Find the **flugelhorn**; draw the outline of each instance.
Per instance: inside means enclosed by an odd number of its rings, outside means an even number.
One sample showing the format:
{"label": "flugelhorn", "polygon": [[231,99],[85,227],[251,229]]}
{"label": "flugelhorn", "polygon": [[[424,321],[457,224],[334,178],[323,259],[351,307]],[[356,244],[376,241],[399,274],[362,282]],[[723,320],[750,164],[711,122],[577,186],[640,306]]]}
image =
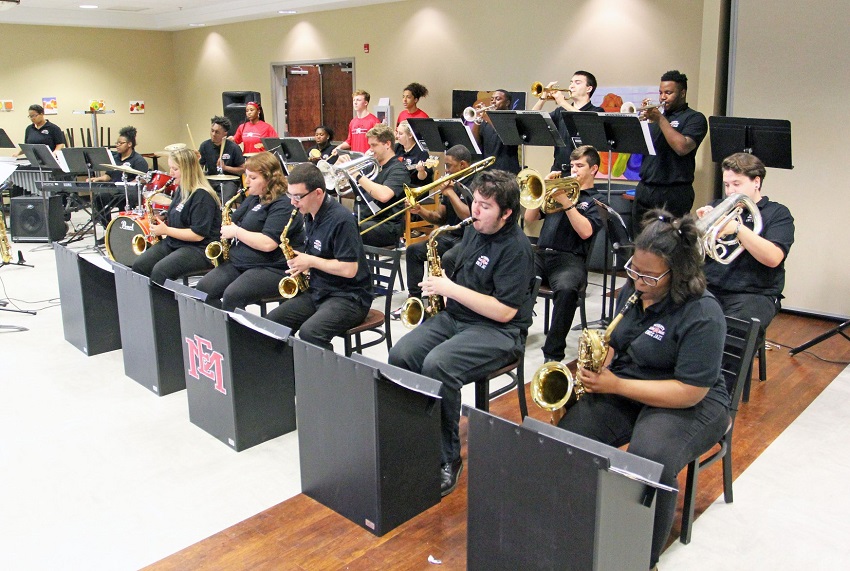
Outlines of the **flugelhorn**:
{"label": "flugelhorn", "polygon": [[575,177],[564,177],[550,180],[546,180],[534,169],[527,168],[520,171],[517,176],[517,182],[520,188],[520,202],[525,208],[530,210],[540,208],[543,213],[550,214],[563,209],[562,205],[553,198],[562,193],[566,193],[571,202],[576,203],[582,186]]}
{"label": "flugelhorn", "polygon": [[483,121],[482,114],[488,111],[495,110],[496,106],[494,105],[474,107],[474,106],[465,108],[462,113],[463,119],[468,122],[473,122],[480,125]]}
{"label": "flugelhorn", "polygon": [[737,258],[744,250],[736,236],[731,238],[721,238],[719,234],[730,222],[735,221],[740,225],[744,223],[743,211],[748,210],[753,220],[753,233],[761,234],[763,224],[760,212],[755,202],[748,195],[737,193],[729,196],[719,204],[697,221],[697,227],[700,234],[699,246],[702,254],[711,258],[721,264],[727,265]]}
{"label": "flugelhorn", "polygon": [[365,176],[372,181],[379,174],[380,168],[374,156],[370,155],[365,155],[346,162],[338,162],[334,165],[329,164],[327,161],[321,160],[316,164],[325,178],[326,186],[328,190],[335,190],[339,193],[349,190],[360,176]]}
{"label": "flugelhorn", "polygon": [[551,87],[546,87],[540,82],[533,82],[530,89],[532,95],[537,98],[542,98],[545,93],[548,97],[552,92],[566,92],[571,94],[567,98],[568,100],[572,98],[572,95],[569,89],[560,87],[556,85]]}

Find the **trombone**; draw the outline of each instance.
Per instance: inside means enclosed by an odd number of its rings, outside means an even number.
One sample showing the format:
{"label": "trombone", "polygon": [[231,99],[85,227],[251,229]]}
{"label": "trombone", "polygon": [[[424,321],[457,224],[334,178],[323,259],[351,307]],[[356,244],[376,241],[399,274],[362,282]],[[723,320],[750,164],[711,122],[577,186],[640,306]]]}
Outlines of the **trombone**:
{"label": "trombone", "polygon": [[562,88],[556,85],[551,87],[544,87],[541,82],[533,82],[530,90],[532,95],[537,98],[542,98],[545,94],[548,96],[553,92],[557,91],[570,93],[569,97],[567,97],[568,100],[572,98],[572,94],[568,88]]}
{"label": "trombone", "polygon": [[407,206],[387,217],[376,224],[361,231],[360,235],[364,234],[386,222],[398,216],[417,205],[417,203],[433,196],[439,192],[444,183],[462,178],[480,172],[495,163],[495,157],[489,157],[459,171],[445,176],[427,185],[412,188],[405,184],[403,189],[406,196],[389,205],[370,216],[360,221],[361,225],[373,219],[382,213],[391,209],[406,201],[410,204]]}

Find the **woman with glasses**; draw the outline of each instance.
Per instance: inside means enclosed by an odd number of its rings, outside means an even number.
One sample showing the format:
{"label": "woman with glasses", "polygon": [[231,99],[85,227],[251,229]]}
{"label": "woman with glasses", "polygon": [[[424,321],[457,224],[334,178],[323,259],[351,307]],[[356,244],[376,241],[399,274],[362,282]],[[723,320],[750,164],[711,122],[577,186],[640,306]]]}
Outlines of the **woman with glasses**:
{"label": "woman with glasses", "polygon": [[[45,109],[40,105],[34,104],[28,107],[28,117],[32,124],[26,127],[24,141],[25,144],[45,144],[55,153],[66,146],[66,140],[63,132],[61,128],[45,118]],[[19,152],[14,155],[19,156],[23,152]]]}
{"label": "woman with glasses", "polygon": [[[267,151],[248,158],[244,165],[247,182],[246,197],[231,216],[232,223],[221,227],[221,240],[230,240],[229,259],[224,261],[200,280],[196,288],[208,294],[207,303],[229,311],[278,295],[278,286],[281,279],[287,275],[287,261],[280,247],[281,235],[292,215],[293,205],[287,195],[287,182],[278,159]],[[303,248],[303,219],[299,213],[286,230],[290,246],[299,249]]]}
{"label": "woman with glasses", "polygon": [[[690,461],[711,448],[727,430],[729,398],[720,370],[725,334],[725,319],[719,303],[706,289],[695,221],[689,215],[675,220],[667,211],[653,210],[645,217],[643,230],[636,240],[634,256],[625,264],[629,282],[619,295],[620,307],[636,291],[641,298],[625,315],[612,335],[605,365],[597,374],[580,368],[576,373],[588,392],[559,421],[560,427],[613,446],[629,445],[629,452],[664,465],[660,483],[677,488],[677,475]],[[678,495],[674,492],[658,491],[650,565],[655,566],[671,530]]]}
{"label": "woman with glasses", "polygon": [[218,239],[221,225],[221,206],[217,195],[205,178],[194,150],[184,148],[170,152],[168,160],[169,174],[178,186],[165,219],[154,217],[149,230],[152,235],[158,238],[158,242],[143,252],[132,265],[133,271],[150,277],[153,282],[162,285],[166,279],[174,280],[184,275],[196,274],[212,268],[212,263],[206,258],[204,250],[207,244]]}

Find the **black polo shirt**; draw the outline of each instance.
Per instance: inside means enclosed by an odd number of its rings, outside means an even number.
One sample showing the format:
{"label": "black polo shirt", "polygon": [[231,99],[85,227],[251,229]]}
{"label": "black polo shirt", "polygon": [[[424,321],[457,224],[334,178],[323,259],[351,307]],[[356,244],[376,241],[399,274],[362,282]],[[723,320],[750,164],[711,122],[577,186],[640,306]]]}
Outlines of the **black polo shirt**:
{"label": "black polo shirt", "polygon": [[329,297],[338,297],[347,298],[364,307],[370,307],[373,299],[371,279],[362,241],[356,221],[351,212],[327,195],[315,217],[309,215],[305,216],[305,253],[327,259],[334,259],[344,262],[358,262],[358,270],[354,278],[347,278],[324,272],[315,268],[310,269],[310,286],[308,291],[316,304]]}
{"label": "black polo shirt", "polygon": [[317,145],[314,148],[318,150],[321,153],[320,158],[322,160],[327,160],[331,158],[331,152],[337,147],[330,142],[329,141],[323,148]]}
{"label": "black polo shirt", "polygon": [[[613,373],[624,378],[654,380],[674,379],[689,385],[710,388],[707,397],[729,406],[729,398],[721,372],[721,364],[726,332],[725,318],[720,303],[707,291],[700,296],[693,298],[680,305],[675,305],[669,295],[665,298],[644,310],[639,302],[626,313],[611,337],[611,347],[616,350],[615,356],[609,367]],[[618,301],[618,309],[635,290],[630,282],[622,289]]]}
{"label": "black polo shirt", "polygon": [[[206,175],[213,175],[218,174],[217,165],[221,149],[221,145],[215,146],[209,138],[200,145],[199,152],[201,156],[199,161],[202,166]],[[245,161],[242,151],[238,144],[229,139],[225,139],[225,144],[224,151],[221,156],[223,164],[232,167],[239,167],[243,165]]]}
{"label": "black polo shirt", "polygon": [[56,146],[60,144],[66,144],[66,140],[61,128],[47,120],[42,127],[37,129],[33,124],[28,125],[25,130],[25,136],[24,140],[25,144],[44,144],[48,146],[51,151],[55,150]]}
{"label": "black polo shirt", "polygon": [[[455,181],[455,192],[458,196],[461,202],[470,208],[472,201],[472,194],[468,187],[475,175],[471,175]],[[445,224],[453,226],[459,224],[462,220],[455,211],[450,199],[443,193],[440,194],[440,204],[446,208],[446,217]],[[465,229],[459,229],[441,234],[441,236],[450,236],[459,240],[462,237]]]}
{"label": "black polo shirt", "polygon": [[[573,112],[568,111],[558,105],[550,114],[551,117],[558,131],[566,145],[563,147],[554,147],[554,157],[551,171],[560,171],[564,173],[570,173],[570,155],[574,149],[583,144],[580,135],[577,131],[570,130],[566,120],[566,116]],[[584,112],[594,112],[599,113],[604,112],[604,108],[593,105],[589,100],[579,111]]]}
{"label": "black polo shirt", "polygon": [[[250,195],[245,198],[240,206],[232,215],[232,222],[242,228],[252,232],[260,232],[279,243],[284,228],[290,220],[293,208],[290,199],[284,195],[267,204],[260,203],[260,196]],[[280,248],[276,248],[270,252],[264,252],[253,248],[236,239],[230,248],[229,258],[235,267],[240,270],[256,267],[272,267],[286,269],[287,265],[285,256]],[[298,250],[303,249],[304,236],[303,217],[298,213],[286,233],[291,247]]]}
{"label": "black polo shirt", "polygon": [[430,157],[429,152],[420,149],[418,145],[414,145],[409,151],[406,151],[401,144],[397,143],[394,148],[396,156],[408,172],[409,176],[408,185],[412,187],[420,187],[433,181],[434,168],[425,168],[427,174],[426,178],[421,180],[418,177],[418,171],[415,166],[420,162],[428,161]]}
{"label": "black polo shirt", "polygon": [[492,156],[496,158],[495,163],[486,170],[505,170],[514,174],[518,174],[521,170],[518,157],[518,146],[514,145],[505,145],[494,128],[490,124],[485,121],[479,128],[479,133],[481,140],[481,150],[484,157],[488,157]]}
{"label": "black polo shirt", "polygon": [[[134,150],[127,158],[122,160],[118,152],[112,152],[113,157],[116,165],[127,166],[144,173],[148,172],[148,164],[144,157],[143,157]],[[121,182],[125,174],[121,171],[114,170],[106,172],[111,177],[111,182]],[[126,174],[128,182],[136,179],[138,175]]]}
{"label": "black polo shirt", "polygon": [[[375,199],[375,202],[379,209],[383,209],[405,197],[404,185],[410,183],[410,176],[404,165],[399,161],[397,157],[393,157],[383,165],[374,180],[378,184],[385,185],[392,189],[394,193],[393,197],[387,202],[381,202]],[[403,209],[405,205],[402,202],[373,219],[377,221],[383,220]],[[404,217],[398,214],[389,224],[399,226],[404,224]]]}
{"label": "black polo shirt", "polygon": [[695,155],[708,130],[707,120],[703,114],[692,109],[687,104],[681,109],[665,116],[676,131],[696,141],[696,147],[689,153],[680,157],[670,146],[657,123],[650,123],[649,128],[651,137],[656,150],[656,156],[648,155],[643,157],[640,173],[641,182],[647,185],[663,186],[691,184],[694,180],[695,164]]}
{"label": "black polo shirt", "polygon": [[446,309],[453,317],[464,322],[488,324],[498,328],[512,327],[522,330],[530,327],[533,307],[525,302],[529,299],[531,281],[534,274],[533,254],[530,242],[520,227],[509,219],[508,223],[493,235],[481,234],[472,227],[467,227],[460,245],[461,253],[458,257],[453,278],[456,283],[480,293],[494,297],[500,302],[518,311],[512,320],[504,324],[484,317],[452,299],[447,302]]}
{"label": "black polo shirt", "polygon": [[572,226],[566,212],[562,210],[551,214],[540,214],[544,220],[537,243],[539,248],[545,248],[574,254],[579,256],[586,257],[590,243],[593,237],[602,227],[602,221],[594,200],[598,195],[595,189],[581,190],[575,208],[591,223],[593,234],[586,240],[581,238]]}
{"label": "black polo shirt", "polygon": [[[736,293],[753,293],[773,296],[781,299],[785,281],[784,259],[777,267],[771,268],[758,262],[748,251],[743,251],[734,261],[727,265],[721,264],[706,256],[704,270],[709,288],[718,295]],[[763,196],[757,204],[761,215],[763,227],[760,236],[775,244],[782,250],[786,257],[794,241],[794,220],[788,208],[781,204],[769,201],[768,197]],[[743,224],[753,230],[753,220],[751,215],[747,214]],[[722,201],[717,200],[711,205],[715,206]]]}
{"label": "black polo shirt", "polygon": [[184,229],[190,229],[197,234],[204,237],[201,241],[193,242],[180,240],[169,236],[164,239],[168,245],[175,248],[187,246],[205,248],[209,242],[219,240],[222,221],[221,216],[221,208],[218,203],[206,189],[200,188],[192,193],[185,203],[181,202],[182,189],[177,190],[168,211],[168,225],[173,228]]}

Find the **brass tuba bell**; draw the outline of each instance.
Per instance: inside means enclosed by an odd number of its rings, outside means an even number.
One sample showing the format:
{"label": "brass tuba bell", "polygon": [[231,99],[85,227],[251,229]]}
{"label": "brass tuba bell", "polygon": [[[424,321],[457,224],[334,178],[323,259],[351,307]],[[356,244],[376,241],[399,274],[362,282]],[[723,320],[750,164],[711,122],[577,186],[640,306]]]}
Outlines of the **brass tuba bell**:
{"label": "brass tuba bell", "polygon": [[517,182],[520,188],[520,203],[528,210],[539,208],[545,214],[551,214],[564,208],[554,199],[556,195],[566,192],[571,202],[576,203],[580,194],[581,186],[577,179],[573,177],[564,177],[546,181],[535,169],[525,168],[518,173]]}

